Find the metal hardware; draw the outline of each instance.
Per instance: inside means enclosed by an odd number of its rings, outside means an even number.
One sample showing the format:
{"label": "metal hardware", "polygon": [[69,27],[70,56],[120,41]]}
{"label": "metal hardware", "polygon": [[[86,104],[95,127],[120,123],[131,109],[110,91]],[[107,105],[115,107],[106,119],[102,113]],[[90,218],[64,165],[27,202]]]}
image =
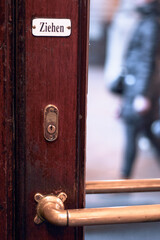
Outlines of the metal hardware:
{"label": "metal hardware", "polygon": [[53,141],[57,139],[58,135],[58,120],[59,112],[57,107],[53,105],[50,104],[45,107],[44,114],[44,138],[48,141]]}
{"label": "metal hardware", "polygon": [[48,133],[51,134],[55,133],[56,129],[57,128],[53,125],[49,125],[47,129]]}
{"label": "metal hardware", "polygon": [[44,196],[39,193],[35,195],[35,199],[38,203],[37,210],[37,214],[34,220],[35,223],[38,224],[42,223],[45,220],[55,225],[60,226],[80,226],[93,225],[125,223],[141,222],[145,222],[160,221],[160,205],[152,205],[136,206],[126,207],[106,208],[84,209],[74,209],[64,210],[64,205],[63,200],[64,202],[67,196],[65,193],[60,193],[57,197],[52,194]]}
{"label": "metal hardware", "polygon": [[[45,196],[39,193],[35,194],[34,198],[37,203],[38,203],[37,208],[37,214],[34,219],[34,222],[37,224],[41,224],[44,220],[45,222],[45,217],[43,217],[44,213],[46,209],[46,208],[51,211],[49,215],[49,222],[52,221],[57,221],[57,219],[52,219],[52,209],[50,207],[58,211],[60,211],[64,210],[64,206],[63,202],[67,199],[67,195],[66,194],[62,192],[57,196],[55,196],[52,194]],[[61,215],[61,223],[58,225],[66,225],[66,217]]]}
{"label": "metal hardware", "polygon": [[117,193],[136,192],[145,192],[156,191],[160,191],[160,179],[142,179],[136,180],[138,179],[134,180],[122,180],[104,181],[92,181],[86,182],[86,194],[113,193]]}

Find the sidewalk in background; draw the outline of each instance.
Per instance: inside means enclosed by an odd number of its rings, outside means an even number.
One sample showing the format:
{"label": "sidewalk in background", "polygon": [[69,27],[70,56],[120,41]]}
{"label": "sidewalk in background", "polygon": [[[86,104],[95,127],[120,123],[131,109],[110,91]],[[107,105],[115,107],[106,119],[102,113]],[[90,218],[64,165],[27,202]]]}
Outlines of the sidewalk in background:
{"label": "sidewalk in background", "polygon": [[[107,91],[103,77],[103,68],[90,68],[89,69],[88,103],[87,118],[87,152],[86,175],[87,180],[98,180],[119,179],[121,163],[122,159],[124,138],[123,133],[123,123],[115,117],[115,113],[119,104],[120,100]],[[119,239],[128,240],[160,240],[160,223],[141,223],[139,224],[127,224],[103,226],[87,227],[86,228],[85,240],[121,240]],[[139,193],[134,194],[130,194],[87,195],[86,202],[87,207],[109,207],[130,205],[151,204],[160,203],[160,193]],[[160,178],[160,165],[153,150],[150,145],[144,145],[143,150],[139,149],[138,157],[135,163],[132,178]]]}

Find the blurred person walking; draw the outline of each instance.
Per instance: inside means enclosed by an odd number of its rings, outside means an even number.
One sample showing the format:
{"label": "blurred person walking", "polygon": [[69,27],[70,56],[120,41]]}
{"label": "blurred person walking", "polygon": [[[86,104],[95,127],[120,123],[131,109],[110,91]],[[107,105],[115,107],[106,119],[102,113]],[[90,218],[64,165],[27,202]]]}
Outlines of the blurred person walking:
{"label": "blurred person walking", "polygon": [[123,101],[120,114],[125,124],[125,130],[126,140],[122,170],[122,178],[128,178],[130,177],[134,161],[136,157],[137,149],[137,138],[143,131],[149,138],[158,151],[160,152],[160,144],[154,137],[151,131],[151,125],[156,118],[158,113],[158,101],[160,94],[160,80],[157,76],[157,62],[160,32],[159,15],[159,3],[155,0],[135,0],[137,11],[141,14],[141,18],[133,34],[124,58],[124,69],[122,74],[111,85],[111,91],[121,93],[123,97]]}
{"label": "blurred person walking", "polygon": [[140,19],[140,15],[135,9],[134,4],[135,6],[134,0],[122,0],[124,1],[119,1],[119,3],[117,11],[115,12],[110,24],[107,28],[107,35],[106,40],[107,38],[106,47],[106,55],[104,67],[104,74],[105,84],[108,86],[115,79],[121,74],[124,58],[128,45],[138,23]]}

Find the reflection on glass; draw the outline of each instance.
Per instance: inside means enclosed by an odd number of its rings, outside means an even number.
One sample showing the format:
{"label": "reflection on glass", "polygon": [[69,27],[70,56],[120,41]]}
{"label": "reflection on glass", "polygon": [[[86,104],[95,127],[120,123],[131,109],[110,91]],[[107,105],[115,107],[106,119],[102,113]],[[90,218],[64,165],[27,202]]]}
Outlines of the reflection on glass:
{"label": "reflection on glass", "polygon": [[[133,36],[138,38],[138,34],[134,35],[139,24],[142,20],[142,16],[140,12],[135,10],[135,4],[139,5],[143,3],[152,2],[149,0],[91,0],[90,17],[90,37],[89,60],[89,79],[88,96],[87,119],[87,155],[86,176],[87,180],[99,180],[118,179],[127,177],[122,173],[126,140],[125,130],[127,126],[124,119],[124,112],[122,115],[122,109],[130,108],[130,103],[134,101],[129,99],[126,89],[124,90],[124,86],[131,89],[130,94],[134,93],[134,86],[138,78],[132,72],[127,73],[126,66],[132,70],[137,65],[138,71],[140,75],[147,75],[150,67],[145,64],[153,64],[154,58],[147,57],[151,50],[153,56],[152,48],[155,43],[154,39],[147,42],[148,37],[157,36],[146,31],[146,36],[136,42],[134,44],[145,48],[145,52],[138,51],[139,56],[130,54],[128,52]],[[155,148],[149,135],[147,138],[145,131],[138,131],[136,139],[137,152],[131,173],[129,175],[130,178],[160,178],[160,157],[158,153],[160,133],[160,105],[158,106],[158,100],[160,93],[160,78],[155,70],[150,72],[155,74],[151,83],[151,78],[148,79],[152,86],[148,88],[154,90],[154,97],[149,101],[143,98],[143,94],[135,95],[134,107],[138,113],[144,106],[150,110],[154,108],[154,114],[148,116],[153,116],[153,124],[150,124],[150,128],[155,139],[158,147]],[[143,223],[139,224],[128,224],[85,227],[85,240],[95,240],[100,239],[117,240],[121,239],[126,240],[133,238],[135,240],[153,239],[158,240],[160,232],[158,226],[159,223]],[[160,192],[152,193],[139,193],[86,195],[86,207],[109,207],[150,204],[159,204]],[[118,94],[113,93],[112,85],[119,76],[125,83],[119,85]],[[127,142],[129,151],[136,153],[134,144],[130,134]],[[150,18],[149,23],[153,18],[153,23],[157,17],[155,13],[149,17],[148,12],[146,18]],[[128,112],[131,118],[131,108]],[[137,88],[143,88],[143,81],[142,85]],[[154,31],[155,27],[149,30]],[[129,132],[135,132],[130,129]],[[148,97],[150,95],[144,94]],[[143,70],[143,73],[139,70]]]}
{"label": "reflection on glass", "polygon": [[[157,47],[159,31],[159,26],[157,23],[157,14],[159,9],[156,4],[157,1],[150,0],[106,1],[102,0],[98,1],[91,0],[90,41],[90,50],[89,81],[87,123],[87,180],[130,178],[155,178],[160,176],[160,149],[160,139],[159,128],[160,124],[157,120],[160,118],[158,105],[160,92],[160,81],[155,66],[158,49]],[[114,86],[116,78],[121,80],[118,90],[114,90]]]}

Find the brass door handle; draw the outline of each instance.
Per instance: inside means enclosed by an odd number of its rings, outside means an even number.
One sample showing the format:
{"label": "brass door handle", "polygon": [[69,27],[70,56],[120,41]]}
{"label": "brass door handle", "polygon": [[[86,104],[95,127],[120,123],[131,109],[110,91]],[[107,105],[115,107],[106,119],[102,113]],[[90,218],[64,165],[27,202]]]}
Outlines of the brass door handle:
{"label": "brass door handle", "polygon": [[86,189],[86,194],[90,194],[109,193],[117,193],[136,192],[143,192],[156,191],[160,191],[160,179],[132,179],[130,180],[116,180],[98,181],[92,181],[86,182],[86,186],[85,191]]}
{"label": "brass door handle", "polygon": [[35,223],[38,224],[42,223],[43,221],[47,221],[54,225],[61,226],[77,226],[98,225],[105,224],[138,222],[159,221],[160,219],[160,205],[151,205],[123,207],[109,208],[104,208],[82,209],[74,209],[64,210],[64,202],[68,196],[64,193],[61,193],[57,196],[51,194],[46,196],[40,195],[42,194],[37,193],[34,198],[38,204],[37,207],[37,214],[34,220]]}

